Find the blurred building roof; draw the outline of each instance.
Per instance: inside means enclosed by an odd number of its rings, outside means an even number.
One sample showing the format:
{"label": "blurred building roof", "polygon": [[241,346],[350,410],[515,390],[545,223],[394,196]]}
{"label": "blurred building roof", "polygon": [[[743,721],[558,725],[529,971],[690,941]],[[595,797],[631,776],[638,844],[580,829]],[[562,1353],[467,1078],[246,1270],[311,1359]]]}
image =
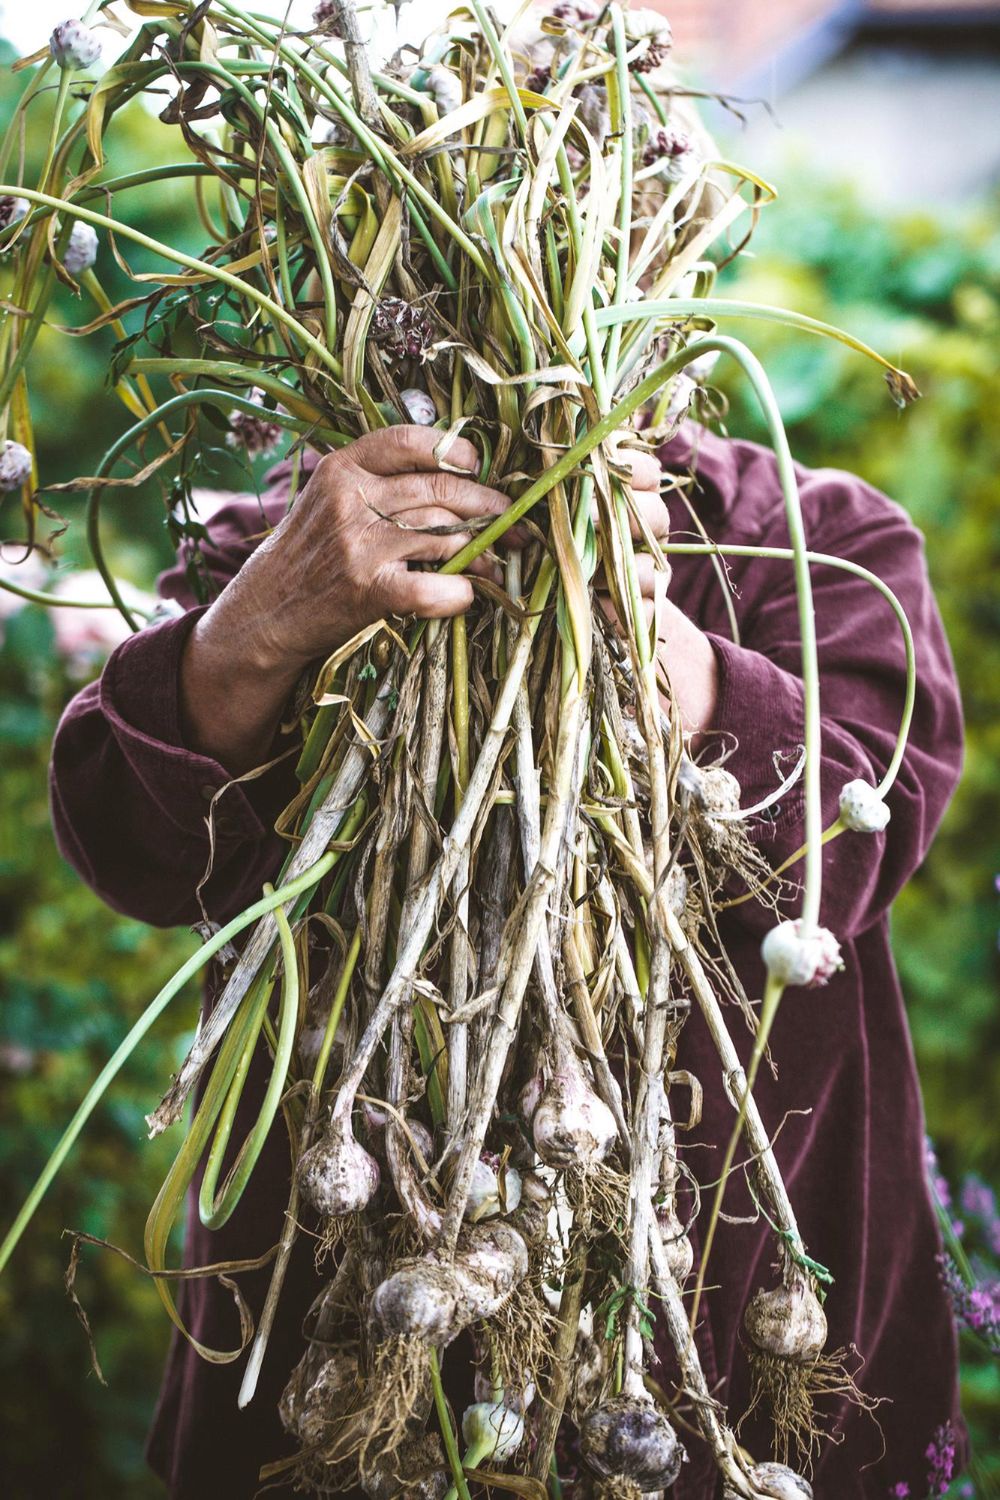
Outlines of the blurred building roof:
{"label": "blurred building roof", "polygon": [[1000,31],[1000,3],[986,3],[982,0],[736,0],[647,0],[670,19],[675,39],[675,55],[682,65],[694,66],[707,82],[722,89],[790,86],[836,56],[859,35],[933,30],[952,33],[975,30]]}
{"label": "blurred building roof", "polygon": [[[887,205],[967,203],[1000,184],[1000,4],[977,0],[840,0],[646,0],[669,17],[675,36],[674,53],[685,77],[698,86],[746,101],[766,101],[771,113],[749,105],[747,126],[733,152],[763,172],[782,173],[790,158],[837,176],[849,176]],[[732,119],[718,110],[709,121],[724,139],[732,134]]]}

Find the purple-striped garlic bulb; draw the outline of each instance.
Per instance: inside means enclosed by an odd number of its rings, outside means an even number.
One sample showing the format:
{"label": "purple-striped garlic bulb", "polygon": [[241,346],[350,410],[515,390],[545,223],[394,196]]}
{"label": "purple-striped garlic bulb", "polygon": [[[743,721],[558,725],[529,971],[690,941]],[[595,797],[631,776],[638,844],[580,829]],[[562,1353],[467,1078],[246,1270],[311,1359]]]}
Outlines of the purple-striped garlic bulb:
{"label": "purple-striped garlic bulb", "polygon": [[589,1467],[603,1478],[631,1481],[642,1493],[661,1491],[675,1482],[687,1454],[665,1415],[648,1398],[620,1396],[602,1403],[587,1414],[580,1428],[580,1445],[582,1454]]}

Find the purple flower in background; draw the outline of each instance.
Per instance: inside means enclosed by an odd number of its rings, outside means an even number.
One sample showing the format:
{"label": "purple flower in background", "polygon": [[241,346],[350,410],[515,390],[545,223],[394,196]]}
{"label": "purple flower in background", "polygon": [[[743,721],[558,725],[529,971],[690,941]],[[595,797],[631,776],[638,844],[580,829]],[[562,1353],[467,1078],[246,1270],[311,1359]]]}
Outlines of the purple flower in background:
{"label": "purple flower in background", "polygon": [[933,1143],[929,1137],[925,1137],[925,1167],[932,1191],[943,1214],[947,1215],[956,1238],[960,1238],[964,1232],[964,1226],[961,1221],[953,1217],[951,1212],[953,1199],[950,1186],[940,1169]]}
{"label": "purple flower in background", "polygon": [[950,1298],[957,1321],[980,1338],[993,1353],[1000,1354],[1000,1280],[983,1280],[969,1287],[951,1256],[944,1254],[938,1257],[942,1280]]}
{"label": "purple flower in background", "polygon": [[948,1422],[937,1428],[925,1454],[929,1464],[928,1477],[928,1498],[945,1495],[954,1473],[956,1453],[956,1437],[952,1424]]}
{"label": "purple flower in background", "polygon": [[964,1179],[960,1195],[961,1207],[966,1216],[974,1221],[989,1251],[995,1255],[1000,1255],[1000,1212],[995,1191],[976,1174],[970,1174]]}
{"label": "purple flower in background", "polygon": [[911,1493],[909,1485],[905,1482],[901,1481],[893,1486],[888,1492],[890,1500],[909,1500]]}

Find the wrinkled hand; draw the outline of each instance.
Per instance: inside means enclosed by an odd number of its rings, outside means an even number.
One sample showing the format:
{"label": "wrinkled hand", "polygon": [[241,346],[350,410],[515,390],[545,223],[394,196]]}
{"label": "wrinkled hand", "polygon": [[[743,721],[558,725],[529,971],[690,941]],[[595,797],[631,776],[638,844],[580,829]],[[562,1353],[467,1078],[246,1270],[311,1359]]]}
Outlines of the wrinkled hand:
{"label": "wrinkled hand", "polygon": [[[457,439],[446,452],[446,463],[471,472],[458,475],[440,467],[434,451],[443,434],[432,428],[402,425],[367,435],[321,460],[292,510],[252,555],[225,592],[227,618],[252,634],[257,658],[265,668],[284,666],[295,672],[385,615],[443,618],[462,613],[472,603],[473,591],[467,576],[445,576],[412,565],[442,563],[457,554],[472,538],[475,523],[491,520],[509,507],[510,498],[470,477],[479,468],[476,450],[468,440]],[[497,578],[496,564],[484,557],[469,565],[468,573]]]}
{"label": "wrinkled hand", "polygon": [[[443,434],[426,427],[403,425],[368,435],[321,459],[294,507],[250,557],[189,634],[181,666],[181,719],[186,746],[213,758],[235,775],[260,763],[271,753],[282,711],[303,668],[388,614],[443,618],[463,613],[474,599],[468,576],[443,576],[419,565],[443,563],[469,542],[476,522],[489,521],[509,507],[503,494],[472,479],[479,458],[471,442],[457,438],[444,455],[448,465],[470,471],[461,475],[441,468],[433,453]],[[500,579],[496,562],[482,556],[467,571]],[[506,542],[523,545],[524,528],[511,528]]]}

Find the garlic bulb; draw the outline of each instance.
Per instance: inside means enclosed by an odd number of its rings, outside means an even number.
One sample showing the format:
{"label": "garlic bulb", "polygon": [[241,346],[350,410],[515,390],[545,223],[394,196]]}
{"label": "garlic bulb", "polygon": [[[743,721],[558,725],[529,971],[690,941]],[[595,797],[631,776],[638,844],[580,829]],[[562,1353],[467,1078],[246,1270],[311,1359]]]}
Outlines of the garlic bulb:
{"label": "garlic bulb", "polygon": [[744,1316],[744,1326],[752,1344],[766,1353],[801,1364],[812,1363],[820,1356],[827,1337],[827,1320],[817,1296],[802,1276],[796,1275],[790,1283],[769,1291],[759,1289],[753,1296]]}
{"label": "garlic bulb", "polygon": [[279,1406],[279,1416],[286,1431],[298,1437],[304,1447],[320,1443],[336,1420],[337,1396],[354,1388],[359,1376],[359,1368],[357,1354],[349,1350],[338,1350],[323,1360],[308,1386],[301,1391],[300,1370],[296,1369],[283,1394]]}
{"label": "garlic bulb", "polygon": [[457,1323],[458,1292],[455,1277],[449,1268],[424,1260],[402,1265],[378,1286],[372,1296],[371,1309],[374,1318],[382,1331],[389,1336],[419,1337],[432,1346],[441,1347],[450,1342],[461,1330]]}
{"label": "garlic bulb", "polygon": [[301,1157],[298,1166],[298,1181],[303,1197],[323,1217],[341,1217],[365,1208],[379,1187],[380,1174],[377,1162],[355,1139],[350,1124],[334,1120],[321,1140]]}
{"label": "garlic bulb", "polygon": [[839,818],[849,830],[866,833],[877,833],[883,831],[890,819],[890,809],[874,787],[859,778],[847,783],[842,789],[839,800]]}
{"label": "garlic bulb", "polygon": [[808,936],[802,936],[800,920],[789,920],[781,923],[766,934],[761,947],[761,953],[771,977],[786,985],[815,986],[826,983],[832,974],[843,967],[839,944],[832,932],[816,926]]}
{"label": "garlic bulb", "polygon": [[500,1178],[500,1164],[498,1159],[484,1155],[475,1166],[465,1210],[465,1217],[475,1222],[494,1217],[503,1212],[511,1212],[518,1207],[521,1199],[522,1181],[520,1173],[514,1167],[506,1166],[502,1174],[502,1193]]}
{"label": "garlic bulb", "polygon": [[445,115],[459,108],[462,103],[462,86],[459,77],[449,69],[437,64],[428,69],[425,88],[432,96],[440,114]]}
{"label": "garlic bulb", "polygon": [[581,1071],[572,1066],[551,1075],[544,1089],[531,1121],[532,1137],[538,1154],[546,1165],[559,1168],[582,1167],[604,1160],[616,1135],[616,1126],[612,1113],[588,1085]]}
{"label": "garlic bulb", "polygon": [[580,1427],[580,1446],[584,1459],[595,1472],[605,1478],[624,1478],[632,1481],[644,1493],[665,1489],[676,1480],[686,1454],[668,1420],[651,1401],[618,1396],[603,1403],[588,1413]]}
{"label": "garlic bulb", "polygon": [[467,1466],[476,1467],[486,1457],[501,1463],[514,1455],[523,1441],[525,1430],[524,1417],[502,1403],[483,1402],[467,1407],[463,1415],[462,1426],[463,1438],[468,1447]]}
{"label": "garlic bulb", "polygon": [[[813,1487],[801,1476],[784,1464],[773,1462],[763,1462],[752,1467],[747,1476],[755,1492],[772,1500],[813,1500]],[[737,1492],[729,1487],[723,1490],[723,1500],[739,1500]]]}

